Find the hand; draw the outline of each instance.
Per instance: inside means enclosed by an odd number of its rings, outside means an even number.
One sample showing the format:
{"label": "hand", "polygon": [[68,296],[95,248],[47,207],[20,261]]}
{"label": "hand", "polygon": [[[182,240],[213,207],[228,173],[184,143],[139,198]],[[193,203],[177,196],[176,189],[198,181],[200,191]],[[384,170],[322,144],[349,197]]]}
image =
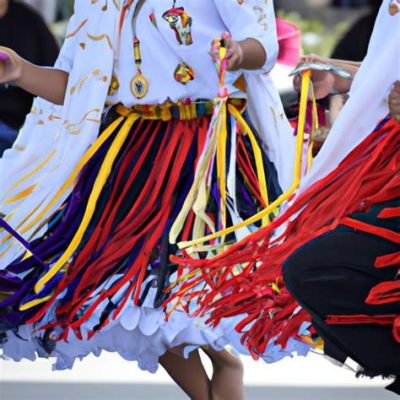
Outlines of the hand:
{"label": "hand", "polygon": [[16,81],[21,78],[23,61],[21,57],[17,55],[14,51],[8,48],[0,46],[0,83],[7,83]]}
{"label": "hand", "polygon": [[324,57],[319,55],[313,54],[308,54],[310,55],[305,55],[300,58],[299,64],[310,62],[322,64],[334,64],[335,60],[331,59],[332,58]]}
{"label": "hand", "polygon": [[[333,73],[329,71],[319,71],[313,70],[311,75],[311,79],[313,83],[315,96],[318,100],[327,96],[333,91],[335,84],[335,77]],[[302,57],[299,63],[299,65],[310,62],[313,62],[323,64],[331,64],[331,59],[324,57],[311,54]],[[301,75],[296,75],[293,81],[294,88],[297,92],[301,92]]]}
{"label": "hand", "polygon": [[227,66],[227,70],[231,71],[235,71],[241,69],[243,62],[244,57],[243,50],[241,46],[238,42],[229,37],[224,36],[224,43],[227,50],[227,54],[226,55],[228,62]]}
{"label": "hand", "polygon": [[396,81],[398,82],[395,82],[394,87],[392,91],[389,96],[389,107],[390,113],[394,119],[396,119],[400,124],[400,81]]}

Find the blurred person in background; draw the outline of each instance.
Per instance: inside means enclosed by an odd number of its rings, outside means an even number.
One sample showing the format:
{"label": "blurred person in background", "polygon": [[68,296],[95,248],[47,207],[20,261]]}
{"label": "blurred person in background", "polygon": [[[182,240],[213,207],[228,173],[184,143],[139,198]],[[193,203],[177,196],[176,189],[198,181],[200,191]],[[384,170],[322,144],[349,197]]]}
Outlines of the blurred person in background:
{"label": "blurred person in background", "polygon": [[332,54],[332,58],[353,61],[362,61],[366,54],[369,42],[379,10],[381,4],[381,0],[369,0],[368,3],[370,8],[369,12],[354,23],[354,24],[339,42],[334,50]]}
{"label": "blurred person in background", "polygon": [[[29,6],[13,0],[0,0],[0,46],[9,47],[21,54],[27,61],[43,66],[53,66],[59,51],[57,43],[46,24],[36,11]],[[24,121],[27,114],[32,106],[33,96],[21,89],[12,85],[0,85],[0,155],[13,143]],[[17,28],[19,34],[14,34]]]}
{"label": "blurred person in background", "polygon": [[345,8],[351,7],[354,8],[364,7],[368,5],[368,0],[333,0],[332,4],[336,7]]}

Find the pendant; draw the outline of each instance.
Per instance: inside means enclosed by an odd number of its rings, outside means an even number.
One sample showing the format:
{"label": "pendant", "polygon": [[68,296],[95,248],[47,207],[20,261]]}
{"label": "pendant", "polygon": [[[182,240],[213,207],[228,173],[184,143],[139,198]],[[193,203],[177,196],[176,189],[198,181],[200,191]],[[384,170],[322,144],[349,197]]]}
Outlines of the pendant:
{"label": "pendant", "polygon": [[189,46],[193,44],[192,33],[192,25],[193,21],[189,14],[185,11],[183,7],[178,8],[174,7],[163,14],[163,19],[167,21],[170,27],[175,33],[176,39],[180,45]]}
{"label": "pendant", "polygon": [[133,78],[131,82],[131,90],[133,94],[136,98],[141,99],[147,94],[149,86],[148,82],[146,78],[142,73],[138,72]]}
{"label": "pendant", "polygon": [[192,68],[187,64],[183,62],[181,62],[177,67],[175,70],[174,75],[176,81],[185,85],[186,84],[191,81],[195,79],[195,74]]}

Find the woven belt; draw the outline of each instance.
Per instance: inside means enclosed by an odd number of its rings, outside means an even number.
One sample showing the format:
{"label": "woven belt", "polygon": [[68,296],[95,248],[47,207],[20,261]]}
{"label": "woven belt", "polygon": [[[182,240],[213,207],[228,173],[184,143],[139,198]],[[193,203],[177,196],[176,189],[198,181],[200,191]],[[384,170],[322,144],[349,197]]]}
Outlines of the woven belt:
{"label": "woven belt", "polygon": [[[180,101],[176,103],[168,102],[158,105],[135,105],[129,108],[121,104],[118,104],[115,109],[118,114],[125,117],[133,113],[141,115],[144,119],[168,121],[172,119],[189,120],[204,116],[208,116],[212,115],[216,104],[215,101],[203,100],[192,102],[184,102]],[[235,106],[241,113],[246,107],[246,100],[244,99],[232,98],[234,99],[229,99],[229,103]]]}

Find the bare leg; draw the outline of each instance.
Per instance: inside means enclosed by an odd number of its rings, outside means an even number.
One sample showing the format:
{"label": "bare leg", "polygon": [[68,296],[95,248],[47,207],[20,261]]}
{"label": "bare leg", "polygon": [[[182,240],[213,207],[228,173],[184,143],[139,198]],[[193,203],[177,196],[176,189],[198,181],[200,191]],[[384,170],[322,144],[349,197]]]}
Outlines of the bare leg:
{"label": "bare leg", "polygon": [[203,349],[210,359],[213,366],[213,374],[211,382],[211,400],[244,400],[243,372],[243,366],[240,359],[225,350],[218,352],[208,347]]}
{"label": "bare leg", "polygon": [[202,364],[198,350],[191,352],[188,359],[186,359],[176,351],[168,351],[159,359],[160,363],[167,372],[185,393],[189,396],[191,400],[210,400],[210,395],[211,383]]}

